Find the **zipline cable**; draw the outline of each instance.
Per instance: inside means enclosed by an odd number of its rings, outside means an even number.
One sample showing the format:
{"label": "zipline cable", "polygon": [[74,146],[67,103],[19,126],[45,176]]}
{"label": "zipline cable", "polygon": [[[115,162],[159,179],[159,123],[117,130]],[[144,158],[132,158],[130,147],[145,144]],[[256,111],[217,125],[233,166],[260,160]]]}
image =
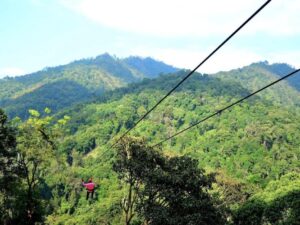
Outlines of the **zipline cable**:
{"label": "zipline cable", "polygon": [[191,71],[174,87],[162,98],[149,110],[136,122],[134,124],[132,127],[128,128],[126,132],[112,145],[111,144],[111,148],[113,147],[122,139],[132,130],[144,119],[163,101],[173,92],[187,79],[201,66],[210,58],[237,33],[251,20],[264,8],[273,0],[268,0],[258,9],[244,22],[230,35],[216,48],[200,63]]}
{"label": "zipline cable", "polygon": [[298,69],[294,71],[271,83],[258,90],[239,100],[215,112],[201,120],[182,130],[172,135],[156,144],[150,147],[156,147],[182,133],[192,128],[209,119],[217,115],[218,115],[224,111],[236,105],[253,96],[260,92],[277,83],[295,74],[300,71],[300,69]]}

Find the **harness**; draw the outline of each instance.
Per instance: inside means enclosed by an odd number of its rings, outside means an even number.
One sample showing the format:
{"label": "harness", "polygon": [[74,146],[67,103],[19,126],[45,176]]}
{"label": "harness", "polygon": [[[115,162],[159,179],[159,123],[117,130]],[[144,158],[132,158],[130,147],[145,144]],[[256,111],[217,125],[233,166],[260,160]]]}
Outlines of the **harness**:
{"label": "harness", "polygon": [[86,189],[87,191],[91,193],[92,192],[94,191],[94,188],[91,189],[87,188]]}

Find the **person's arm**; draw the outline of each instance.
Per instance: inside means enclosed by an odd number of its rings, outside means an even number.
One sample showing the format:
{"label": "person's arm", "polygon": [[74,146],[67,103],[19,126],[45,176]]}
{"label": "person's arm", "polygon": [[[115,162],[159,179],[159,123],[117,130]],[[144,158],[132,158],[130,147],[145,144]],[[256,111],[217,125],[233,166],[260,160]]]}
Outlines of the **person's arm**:
{"label": "person's arm", "polygon": [[86,185],[83,179],[81,180],[82,182],[82,184],[85,188],[86,186]]}

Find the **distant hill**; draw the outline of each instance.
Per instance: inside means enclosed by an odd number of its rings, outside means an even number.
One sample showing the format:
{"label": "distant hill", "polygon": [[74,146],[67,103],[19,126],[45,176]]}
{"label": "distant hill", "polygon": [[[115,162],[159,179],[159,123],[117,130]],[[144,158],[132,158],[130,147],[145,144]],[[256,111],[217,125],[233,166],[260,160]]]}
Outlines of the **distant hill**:
{"label": "distant hill", "polygon": [[[282,77],[285,75],[286,75],[296,69],[289,65],[284,63],[280,63],[270,64],[266,61],[265,62],[257,63],[256,65],[261,67],[264,68],[272,73],[276,74],[277,76]],[[289,84],[295,88],[299,91],[300,91],[300,76],[293,76],[287,80]]]}
{"label": "distant hill", "polygon": [[159,62],[149,57],[145,58],[143,58],[135,56],[130,56],[132,57],[125,58],[124,61],[127,65],[129,65],[137,70],[142,72],[146,77],[150,78],[154,78],[163,71],[163,73],[172,73],[176,71],[176,69],[162,62]]}
{"label": "distant hill", "polygon": [[28,109],[33,107],[39,109],[50,107],[55,111],[68,106],[72,104],[87,100],[93,96],[101,94],[105,91],[125,86],[129,83],[140,81],[145,78],[154,78],[163,73],[171,73],[177,71],[178,69],[159,61],[150,58],[132,57],[121,59],[110,55],[106,53],[93,58],[78,60],[66,65],[48,68],[42,70],[31,74],[17,77],[7,77],[0,80],[0,107],[5,108],[10,117],[17,116],[25,119],[28,115]]}
{"label": "distant hill", "polygon": [[[77,60],[66,65],[48,68],[42,70],[28,75],[11,78],[0,79],[0,107],[5,109],[10,117],[18,116],[24,119],[28,117],[28,110],[32,108],[42,111],[45,107],[49,107],[55,112],[75,104],[91,100],[92,98],[101,96],[104,92],[111,91],[117,88],[124,87],[131,83],[141,82],[144,79],[155,79],[161,74],[170,74],[179,70],[174,67],[148,57],[144,58],[133,56],[122,59],[110,55],[106,53],[93,58]],[[286,64],[270,64],[266,61],[252,64],[242,68],[229,71],[216,73],[211,75],[227,82],[239,83],[241,86],[249,91],[253,91],[275,80],[292,71],[295,69]],[[300,106],[300,76],[295,76],[265,91],[263,95],[265,99],[272,101],[273,104],[296,105]],[[171,84],[175,85],[172,80],[166,84],[171,89]],[[122,90],[113,93],[118,93],[122,94]],[[138,85],[140,90],[144,85]],[[131,85],[129,89],[135,85]]]}
{"label": "distant hill", "polygon": [[[254,63],[248,66],[239,69],[235,69],[230,71],[224,72],[220,72],[212,75],[226,81],[232,81],[240,83],[242,86],[252,92],[285,75],[286,75],[294,70],[293,68],[286,64],[270,64],[266,62],[261,62],[257,63]],[[299,91],[300,85],[300,74],[293,76],[282,82],[266,90],[260,95],[276,104],[291,105],[296,105],[300,106],[300,95]]]}

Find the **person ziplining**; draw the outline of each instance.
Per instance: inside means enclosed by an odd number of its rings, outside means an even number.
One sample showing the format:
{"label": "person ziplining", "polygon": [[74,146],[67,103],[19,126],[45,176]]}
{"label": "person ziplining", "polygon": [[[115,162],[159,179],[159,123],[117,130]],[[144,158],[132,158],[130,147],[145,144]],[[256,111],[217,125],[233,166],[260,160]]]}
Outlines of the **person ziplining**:
{"label": "person ziplining", "polygon": [[89,195],[91,195],[91,199],[93,199],[94,192],[95,188],[95,184],[92,180],[92,178],[91,178],[87,181],[89,182],[84,182],[83,178],[82,181],[82,185],[86,188],[87,192],[86,199],[87,200],[89,199]]}

